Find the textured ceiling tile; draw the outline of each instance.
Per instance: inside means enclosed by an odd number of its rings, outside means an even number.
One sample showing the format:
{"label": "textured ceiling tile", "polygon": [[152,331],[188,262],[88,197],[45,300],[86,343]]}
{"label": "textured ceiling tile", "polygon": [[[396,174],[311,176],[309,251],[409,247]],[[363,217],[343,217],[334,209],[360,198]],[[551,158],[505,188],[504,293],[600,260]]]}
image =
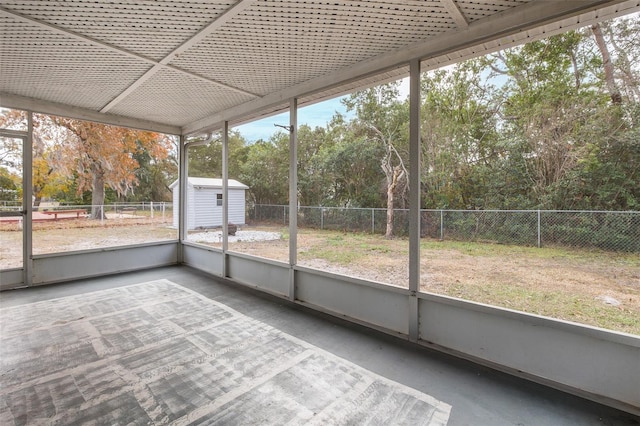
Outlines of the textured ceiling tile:
{"label": "textured ceiling tile", "polygon": [[206,82],[198,78],[189,76],[164,67],[110,111],[115,114],[136,117],[174,125],[183,125],[194,120],[199,119],[233,106],[253,99],[253,97],[233,91],[218,85]]}
{"label": "textured ceiling tile", "polygon": [[3,0],[1,5],[9,10],[15,10],[26,16],[130,51],[156,60],[160,60],[198,31],[204,27],[236,2],[232,0],[206,1],[145,0],[131,0],[109,1],[87,0],[50,1],[44,0]]}
{"label": "textured ceiling tile", "polygon": [[439,1],[409,1],[405,2],[383,1],[366,2],[356,1],[331,2],[327,1],[302,2],[275,0],[261,0],[242,14],[173,61],[174,65],[242,89],[263,95],[315,77],[333,72],[352,64],[448,31],[455,28],[455,23]]}
{"label": "textured ceiling tile", "polygon": [[99,109],[120,93],[129,85],[142,75],[150,66],[145,63],[91,44],[82,42],[34,25],[30,25],[5,16],[0,15],[0,90],[18,95],[93,109]]}
{"label": "textured ceiling tile", "polygon": [[494,0],[490,1],[484,0],[456,0],[457,5],[468,21],[471,22],[484,18],[511,8],[516,7],[529,2],[530,0]]}

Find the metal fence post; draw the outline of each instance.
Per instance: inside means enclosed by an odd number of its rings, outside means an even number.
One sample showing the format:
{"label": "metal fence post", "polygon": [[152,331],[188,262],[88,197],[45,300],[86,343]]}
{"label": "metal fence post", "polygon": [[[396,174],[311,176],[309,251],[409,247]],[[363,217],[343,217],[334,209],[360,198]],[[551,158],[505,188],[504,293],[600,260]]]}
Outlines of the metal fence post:
{"label": "metal fence post", "polygon": [[541,248],[541,212],[539,209],[537,212],[537,247],[540,248]]}
{"label": "metal fence post", "polygon": [[375,234],[375,211],[372,207],[371,212],[371,233],[374,234]]}
{"label": "metal fence post", "polygon": [[321,208],[321,230],[325,229],[324,228],[324,208]]}
{"label": "metal fence post", "polygon": [[444,216],[443,214],[443,210],[440,210],[440,240],[444,240],[444,219],[443,221]]}

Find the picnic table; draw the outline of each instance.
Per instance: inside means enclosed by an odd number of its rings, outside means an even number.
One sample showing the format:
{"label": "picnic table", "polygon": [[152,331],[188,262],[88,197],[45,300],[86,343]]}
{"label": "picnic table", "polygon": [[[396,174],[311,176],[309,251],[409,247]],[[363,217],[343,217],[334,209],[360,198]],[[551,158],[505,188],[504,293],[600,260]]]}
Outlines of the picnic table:
{"label": "picnic table", "polygon": [[127,213],[135,216],[137,209],[136,207],[123,207],[115,210],[117,211],[115,212],[122,214]]}
{"label": "picnic table", "polygon": [[[65,210],[52,210],[44,211],[41,213],[48,215],[52,215],[54,216],[54,220],[58,220],[58,215],[61,214],[76,214],[76,218],[80,218],[80,215],[86,215],[87,212],[86,209],[69,209]],[[66,218],[73,218],[73,216],[69,217]]]}

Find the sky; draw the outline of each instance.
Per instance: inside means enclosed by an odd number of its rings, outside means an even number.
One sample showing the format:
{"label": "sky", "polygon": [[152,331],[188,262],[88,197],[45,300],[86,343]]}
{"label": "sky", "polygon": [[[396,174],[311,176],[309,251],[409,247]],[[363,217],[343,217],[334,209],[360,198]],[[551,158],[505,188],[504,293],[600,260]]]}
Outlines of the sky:
{"label": "sky", "polygon": [[[306,124],[313,128],[318,126],[323,127],[329,122],[337,111],[346,116],[346,107],[341,103],[340,98],[335,98],[299,109],[298,110],[298,126]],[[252,122],[235,127],[234,130],[238,130],[249,142],[254,142],[261,138],[266,140],[271,135],[277,131],[284,129],[279,129],[274,126],[276,124],[285,126],[289,125],[289,114],[287,112],[272,116]]]}
{"label": "sky", "polygon": [[[331,99],[298,109],[298,125],[307,124],[312,128],[319,127],[325,127],[337,111],[338,112],[348,117],[346,108],[341,102],[342,97]],[[283,125],[289,125],[289,119],[288,112],[280,114],[235,127],[234,130],[238,130],[249,142],[254,142],[261,138],[267,140],[276,130],[282,130],[275,127],[274,124]],[[408,95],[409,89],[409,78],[402,79],[400,87],[400,98],[404,99]]]}

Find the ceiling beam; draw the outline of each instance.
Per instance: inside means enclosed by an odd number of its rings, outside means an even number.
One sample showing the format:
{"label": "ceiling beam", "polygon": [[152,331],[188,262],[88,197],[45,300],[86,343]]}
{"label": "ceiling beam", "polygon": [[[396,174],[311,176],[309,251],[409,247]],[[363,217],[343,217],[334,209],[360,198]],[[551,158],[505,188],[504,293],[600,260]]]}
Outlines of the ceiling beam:
{"label": "ceiling beam", "polygon": [[[241,121],[243,117],[286,103],[290,98],[307,96],[317,92],[346,84],[403,66],[415,59],[424,60],[440,56],[522,32],[527,30],[603,8],[607,10],[604,14],[607,18],[633,12],[638,10],[638,0],[565,0],[563,1],[534,1],[471,23],[465,29],[445,34],[398,49],[358,63],[333,73],[318,77],[228,109],[209,117],[204,118],[183,126],[182,130],[184,135],[221,128],[223,121]],[[576,20],[574,27],[587,25],[587,22]],[[601,13],[596,19],[603,19]],[[542,33],[539,38],[546,36]]]}
{"label": "ceiling beam", "polygon": [[[240,0],[215,19],[210,23],[168,54],[123,91],[100,110],[100,112],[107,112],[118,104],[159,71],[170,63],[175,58],[204,39],[209,35],[220,28],[236,16],[241,13],[258,0]],[[223,86],[228,89],[236,91],[257,98],[259,95],[216,81],[215,83]],[[175,67],[170,68],[181,73],[185,71]],[[195,74],[189,73],[190,76],[201,77]]]}
{"label": "ceiling beam", "polygon": [[455,2],[455,0],[440,0],[440,1],[451,16],[454,21],[459,28],[467,28],[469,24],[466,18],[459,7]]}
{"label": "ceiling beam", "polygon": [[254,4],[257,0],[240,0],[224,12],[209,24],[167,55],[167,56],[160,61],[161,64],[165,65],[170,63],[173,59],[186,51],[229,22],[248,8]]}
{"label": "ceiling beam", "polygon": [[101,123],[111,125],[136,129],[156,132],[173,135],[177,135],[181,134],[181,127],[150,121],[132,118],[111,114],[100,113],[94,110],[57,103],[26,97],[0,92],[0,107],[27,111]]}
{"label": "ceiling beam", "polygon": [[155,64],[149,69],[140,77],[130,85],[117,96],[110,101],[107,105],[100,109],[100,113],[106,113],[118,104],[154,75],[160,70],[163,66],[159,64]]}

